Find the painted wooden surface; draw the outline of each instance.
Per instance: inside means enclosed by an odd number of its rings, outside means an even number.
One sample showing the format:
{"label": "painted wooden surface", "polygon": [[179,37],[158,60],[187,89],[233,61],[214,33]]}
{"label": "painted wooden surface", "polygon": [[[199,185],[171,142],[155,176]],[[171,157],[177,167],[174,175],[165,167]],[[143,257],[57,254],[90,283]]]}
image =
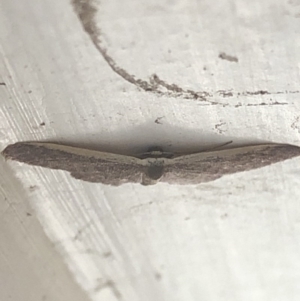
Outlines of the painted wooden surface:
{"label": "painted wooden surface", "polygon": [[[0,134],[1,151],[6,145],[19,141],[50,141],[126,154],[142,153],[151,146],[162,146],[166,151],[191,152],[211,148],[232,140],[234,145],[262,142],[288,143],[300,146],[300,72],[300,1],[269,0],[249,2],[245,0],[225,1],[172,1],[104,0],[99,2],[34,0],[30,1],[2,0],[0,6]],[[1,191],[0,278],[6,300],[65,300],[196,301],[200,300],[265,301],[299,300],[300,292],[300,157],[256,170],[228,176],[207,184],[178,186],[161,183],[151,187],[129,184],[117,187],[88,183],[73,179],[66,172],[56,171],[9,162],[0,157],[1,168],[0,183]]]}

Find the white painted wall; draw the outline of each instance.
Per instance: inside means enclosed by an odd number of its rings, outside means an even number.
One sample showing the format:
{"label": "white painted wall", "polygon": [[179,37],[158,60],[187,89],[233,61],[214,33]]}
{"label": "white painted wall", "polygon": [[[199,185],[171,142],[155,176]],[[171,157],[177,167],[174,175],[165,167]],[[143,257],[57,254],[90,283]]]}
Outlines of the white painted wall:
{"label": "white painted wall", "polygon": [[[235,145],[263,141],[300,145],[300,77],[300,2],[279,0],[251,1],[242,0],[204,1],[127,1],[105,0],[95,4],[94,24],[100,33],[94,40],[85,32],[70,1],[33,1],[2,0],[0,4],[0,84],[0,110],[0,135],[1,151],[6,145],[19,141],[50,141],[127,154],[144,151],[150,146],[159,145],[170,151],[188,152],[205,149],[232,140]],[[300,296],[300,157],[260,169],[225,177],[207,184],[181,186],[160,184],[148,188],[134,183],[116,187],[81,182],[71,178],[67,172],[49,170],[1,160],[0,199],[0,283],[3,300],[65,300],[196,301],[200,300],[265,301],[298,301]],[[153,91],[145,91],[138,85],[143,80]],[[219,57],[223,52],[230,57],[223,59]]]}

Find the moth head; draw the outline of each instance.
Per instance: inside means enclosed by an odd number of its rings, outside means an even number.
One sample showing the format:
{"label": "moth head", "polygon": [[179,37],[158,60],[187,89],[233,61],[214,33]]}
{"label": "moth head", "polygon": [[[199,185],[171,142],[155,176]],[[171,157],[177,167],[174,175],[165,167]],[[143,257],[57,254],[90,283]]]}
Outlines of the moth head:
{"label": "moth head", "polygon": [[155,184],[159,181],[163,174],[164,170],[163,164],[151,164],[147,169],[147,171],[143,174],[142,183],[144,185],[151,185]]}
{"label": "moth head", "polygon": [[148,148],[147,152],[143,153],[140,155],[138,156],[142,159],[151,158],[171,158],[175,155],[173,153],[164,151],[161,147],[155,146],[153,147]]}

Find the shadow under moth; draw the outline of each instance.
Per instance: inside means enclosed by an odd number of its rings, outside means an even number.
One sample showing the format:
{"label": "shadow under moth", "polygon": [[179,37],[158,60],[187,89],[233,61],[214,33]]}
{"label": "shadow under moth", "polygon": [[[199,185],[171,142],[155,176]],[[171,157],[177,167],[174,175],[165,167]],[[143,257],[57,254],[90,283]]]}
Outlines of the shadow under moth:
{"label": "shadow under moth", "polygon": [[166,182],[172,184],[195,184],[212,181],[226,175],[263,167],[278,162],[298,156],[300,156],[300,147],[286,144],[265,144],[240,147],[229,149],[205,151],[198,153],[176,156],[175,154],[163,152],[161,148],[154,148],[139,157],[129,156],[97,151],[51,143],[35,142],[19,142],[14,144],[7,146],[2,153],[6,159],[14,160],[28,164],[37,166],[68,171],[74,178],[90,182],[95,182],[117,186],[126,183],[140,183],[144,185],[151,185],[160,182]]}

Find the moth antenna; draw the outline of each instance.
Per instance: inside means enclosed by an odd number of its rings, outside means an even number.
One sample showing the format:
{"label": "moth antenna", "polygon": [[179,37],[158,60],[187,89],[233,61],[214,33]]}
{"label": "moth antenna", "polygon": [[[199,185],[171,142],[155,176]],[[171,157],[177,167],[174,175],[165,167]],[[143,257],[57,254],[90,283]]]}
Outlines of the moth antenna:
{"label": "moth antenna", "polygon": [[[188,154],[192,154],[201,153],[207,152],[220,149],[225,146],[230,144],[234,142],[232,141],[233,140],[229,141],[220,145],[215,146],[211,148],[202,150],[201,151],[197,151],[189,153]],[[181,153],[177,152],[179,153],[174,153],[174,154],[173,158],[182,156],[186,155],[188,153]]]}
{"label": "moth antenna", "polygon": [[223,147],[232,143],[233,143],[232,139],[231,141],[226,142],[220,145],[213,147],[209,149],[205,150],[206,151],[204,152],[209,151],[222,148]]}

